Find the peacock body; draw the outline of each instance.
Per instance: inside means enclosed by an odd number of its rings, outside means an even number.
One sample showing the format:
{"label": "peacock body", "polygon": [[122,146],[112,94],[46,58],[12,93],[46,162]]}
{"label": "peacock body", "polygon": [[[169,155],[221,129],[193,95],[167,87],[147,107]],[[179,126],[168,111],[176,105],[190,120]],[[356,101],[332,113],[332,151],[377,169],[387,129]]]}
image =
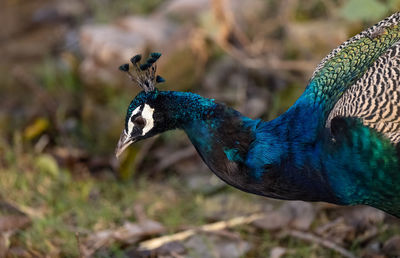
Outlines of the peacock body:
{"label": "peacock body", "polygon": [[207,166],[219,177],[229,184],[244,191],[269,197],[290,200],[321,201],[344,205],[366,204],[400,217],[400,100],[400,27],[400,13],[396,13],[346,41],[324,58],[315,71],[304,93],[288,111],[272,121],[253,120],[225,105],[189,92],[159,91],[154,84],[163,80],[155,75],[155,63],[161,54],[153,53],[145,64],[139,65],[140,55],[131,59],[136,74],[129,73],[129,65],[120,66],[144,89],[131,103],[127,112],[124,129],[117,147],[117,156],[131,143],[172,129],[184,130]]}

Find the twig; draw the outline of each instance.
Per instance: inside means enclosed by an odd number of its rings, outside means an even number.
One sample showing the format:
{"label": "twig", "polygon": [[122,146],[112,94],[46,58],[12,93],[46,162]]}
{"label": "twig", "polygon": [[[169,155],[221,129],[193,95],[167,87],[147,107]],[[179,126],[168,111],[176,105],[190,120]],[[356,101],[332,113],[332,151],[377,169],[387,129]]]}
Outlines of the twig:
{"label": "twig", "polygon": [[75,232],[76,241],[77,241],[78,250],[79,258],[83,258],[82,252],[81,250],[81,246],[79,232]]}
{"label": "twig", "polygon": [[212,232],[222,230],[228,228],[235,227],[240,225],[249,224],[256,220],[264,218],[266,215],[263,213],[258,213],[247,216],[243,216],[234,218],[226,221],[222,221],[214,223],[204,225],[198,228],[186,230],[181,232],[170,235],[160,237],[148,240],[140,243],[139,245],[139,249],[144,250],[153,250],[166,244],[172,242],[178,241],[182,241],[194,235],[199,232]]}
{"label": "twig", "polygon": [[40,209],[35,209],[25,205],[19,204],[13,201],[8,199],[7,201],[0,200],[0,209],[6,209],[10,211],[18,214],[27,216],[31,218],[43,218],[43,211]]}
{"label": "twig", "polygon": [[377,227],[372,227],[372,228],[368,230],[363,234],[356,239],[359,243],[363,244],[367,242],[379,234],[379,229],[378,231]]}
{"label": "twig", "polygon": [[318,227],[314,232],[319,235],[324,235],[324,233],[333,228],[337,226],[339,225],[337,224],[342,224],[344,223],[344,219],[343,217],[339,217],[334,220],[327,223],[323,225]]}
{"label": "twig", "polygon": [[284,235],[286,235],[310,242],[315,243],[319,245],[333,250],[339,253],[343,256],[349,258],[357,258],[351,252],[338,245],[333,242],[326,239],[321,238],[313,234],[299,231],[295,230],[288,230],[290,231],[286,231]]}

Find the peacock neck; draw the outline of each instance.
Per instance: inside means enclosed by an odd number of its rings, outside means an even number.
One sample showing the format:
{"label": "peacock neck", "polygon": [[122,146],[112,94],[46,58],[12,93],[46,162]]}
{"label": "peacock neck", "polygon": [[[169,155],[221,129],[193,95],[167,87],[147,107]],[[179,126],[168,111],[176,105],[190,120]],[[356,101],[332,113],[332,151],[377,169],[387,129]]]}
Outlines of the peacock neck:
{"label": "peacock neck", "polygon": [[250,134],[249,126],[255,121],[243,116],[237,111],[223,104],[217,103],[212,99],[208,99],[196,94],[188,92],[160,91],[157,101],[157,105],[165,111],[166,119],[165,123],[167,126],[166,130],[178,128],[185,131],[194,145],[203,151],[208,150],[213,143],[217,142],[224,145],[228,138],[232,139],[237,137],[233,134],[243,132]]}
{"label": "peacock neck", "polygon": [[209,120],[217,106],[213,99],[209,99],[201,97],[200,95],[188,92],[164,91],[160,91],[157,97],[157,104],[159,109],[164,110],[165,117],[166,121],[164,122],[168,125],[168,129],[174,129],[176,128],[185,130],[187,128],[198,123]]}
{"label": "peacock neck", "polygon": [[206,99],[196,94],[184,92],[164,92],[163,101],[169,102],[166,112],[169,126],[168,130],[176,128],[184,130],[192,143],[206,164],[215,174],[228,183],[245,191],[248,173],[248,168],[246,165],[246,158],[251,144],[254,140],[254,130],[261,120],[253,120],[244,116],[237,111],[223,104],[217,103],[212,99]]}
{"label": "peacock neck", "polygon": [[[303,108],[293,108],[278,118],[268,122],[264,122],[260,120],[253,120],[226,106],[192,93],[172,92],[164,92],[163,99],[167,104],[165,105],[169,129],[178,128],[184,130],[200,155],[209,168],[218,176],[227,183],[244,191],[276,198],[286,199],[327,200],[336,201],[330,190],[325,187],[324,179],[317,169],[313,169],[313,163],[318,163],[318,156],[306,153],[314,153],[312,144],[314,135],[311,124],[313,117],[312,113],[303,114]],[[308,170],[303,174],[301,170]],[[305,126],[310,126],[306,131]]]}

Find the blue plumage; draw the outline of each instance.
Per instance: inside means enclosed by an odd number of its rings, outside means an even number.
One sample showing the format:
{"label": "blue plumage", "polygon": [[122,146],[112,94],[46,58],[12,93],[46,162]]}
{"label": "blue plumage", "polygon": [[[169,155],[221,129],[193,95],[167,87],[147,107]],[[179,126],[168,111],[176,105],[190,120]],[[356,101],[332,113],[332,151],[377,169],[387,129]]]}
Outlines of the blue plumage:
{"label": "blue plumage", "polygon": [[[397,25],[400,17],[397,13],[355,36],[331,52],[317,68],[304,93],[288,111],[272,121],[253,120],[244,116],[237,111],[215,101],[189,92],[159,91],[154,85],[161,81],[155,74],[154,63],[161,55],[157,53],[151,54],[149,61],[144,64],[146,74],[130,75],[144,90],[133,100],[128,108],[125,124],[117,149],[117,156],[133,142],[173,129],[184,130],[207,166],[225,182],[244,191],[273,198],[293,200],[322,201],[343,205],[368,204],[400,217],[400,179],[399,156],[400,128],[400,100],[393,97],[400,94],[400,82],[394,79],[400,69],[392,64],[400,64],[400,30]],[[128,71],[130,67],[123,66],[123,71]],[[134,57],[135,66],[138,59]]]}

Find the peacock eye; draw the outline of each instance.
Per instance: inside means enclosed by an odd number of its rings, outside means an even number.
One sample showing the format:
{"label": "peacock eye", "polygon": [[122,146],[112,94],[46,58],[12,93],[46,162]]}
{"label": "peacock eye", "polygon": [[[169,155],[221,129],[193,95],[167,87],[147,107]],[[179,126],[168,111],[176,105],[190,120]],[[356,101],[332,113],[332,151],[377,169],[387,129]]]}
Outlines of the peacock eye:
{"label": "peacock eye", "polygon": [[145,119],[139,116],[140,117],[135,118],[134,123],[136,125],[141,128],[145,128],[144,127],[146,123]]}

